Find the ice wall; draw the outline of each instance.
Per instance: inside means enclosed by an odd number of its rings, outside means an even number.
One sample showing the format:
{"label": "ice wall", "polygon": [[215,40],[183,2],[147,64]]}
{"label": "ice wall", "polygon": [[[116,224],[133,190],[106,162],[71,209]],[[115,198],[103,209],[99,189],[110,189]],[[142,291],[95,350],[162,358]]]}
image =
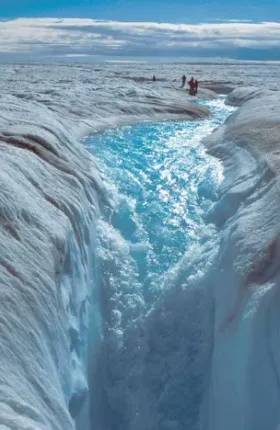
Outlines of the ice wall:
{"label": "ice wall", "polygon": [[102,196],[101,182],[90,156],[46,107],[20,100],[11,96],[2,96],[0,100],[0,149],[1,153],[0,234],[1,251],[0,264],[0,355],[1,359],[0,374],[0,426],[6,429],[74,429],[74,422],[70,415],[76,415],[87,388],[85,377],[85,357],[89,304],[93,282],[94,259],[93,255],[95,219],[98,213],[98,196]]}
{"label": "ice wall", "polygon": [[[215,310],[213,348],[209,386],[201,415],[201,429],[208,430],[249,430],[278,429],[280,424],[280,383],[279,330],[279,284],[280,280],[279,263],[280,213],[279,173],[280,97],[278,93],[271,93],[267,95],[256,95],[253,88],[252,100],[243,103],[242,107],[229,117],[225,124],[213,133],[205,142],[209,149],[210,153],[221,159],[225,168],[225,178],[220,190],[220,198],[209,217],[221,230],[221,247],[216,263],[216,270],[212,280]],[[244,95],[241,90],[233,96],[242,101]],[[248,89],[244,89],[246,96],[248,99]]]}

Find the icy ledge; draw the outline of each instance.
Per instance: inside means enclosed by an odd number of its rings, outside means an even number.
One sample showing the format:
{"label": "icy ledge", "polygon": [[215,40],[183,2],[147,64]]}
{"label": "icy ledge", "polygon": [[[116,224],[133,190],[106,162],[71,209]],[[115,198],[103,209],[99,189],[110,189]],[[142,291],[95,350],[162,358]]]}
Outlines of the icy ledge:
{"label": "icy ledge", "polygon": [[[280,95],[276,92],[263,95],[261,91],[250,95],[247,89],[240,89],[228,97],[243,105],[218,129],[205,141],[210,153],[222,160],[225,170],[225,177],[220,190],[220,198],[208,218],[221,229],[221,246],[215,272],[211,280],[214,299],[214,332],[213,349],[208,388],[201,414],[201,430],[275,430],[280,428],[280,351],[279,347],[280,307],[280,184],[279,176],[280,164]],[[244,94],[251,99],[245,102]]]}
{"label": "icy ledge", "polygon": [[90,295],[90,289],[94,289],[92,271],[94,267],[93,255],[95,218],[98,213],[98,196],[102,196],[101,183],[90,156],[61,123],[50,112],[47,108],[38,104],[19,101],[14,97],[1,97],[0,102],[0,149],[1,153],[0,234],[1,251],[0,264],[0,289],[1,293],[0,308],[0,427],[4,429],[53,430],[70,430],[75,428],[72,416],[76,415],[87,389],[85,377],[85,353]]}

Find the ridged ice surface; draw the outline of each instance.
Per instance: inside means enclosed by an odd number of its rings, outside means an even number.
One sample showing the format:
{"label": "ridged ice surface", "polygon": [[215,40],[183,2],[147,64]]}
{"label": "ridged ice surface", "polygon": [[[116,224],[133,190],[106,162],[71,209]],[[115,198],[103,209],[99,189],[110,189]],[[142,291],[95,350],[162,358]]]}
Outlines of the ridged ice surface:
{"label": "ridged ice surface", "polygon": [[243,102],[248,96],[248,89],[244,88],[244,94],[240,91],[236,92],[234,98],[245,103],[205,142],[210,152],[221,159],[225,168],[225,176],[220,192],[220,197],[212,212],[211,219],[218,225],[221,236],[221,249],[216,264],[216,271],[213,281],[215,285],[214,294],[215,311],[214,330],[214,343],[208,395],[206,399],[203,420],[204,427],[211,430],[234,429],[279,429],[280,425],[279,403],[280,399],[279,382],[280,378],[279,343],[279,249],[280,217],[279,171],[280,97],[278,93],[255,94],[254,88],[248,102]]}
{"label": "ridged ice surface", "polygon": [[[180,430],[200,428],[204,430],[274,430],[279,426],[278,281],[279,194],[278,190],[279,100],[278,94],[260,95],[246,103],[206,143],[212,154],[208,156],[199,141],[223,120],[232,108],[225,108],[220,98],[196,103],[174,80],[184,72],[202,79],[219,81],[218,89],[237,85],[239,81],[257,86],[268,80],[265,66],[244,66],[117,64],[1,65],[0,128],[1,167],[0,172],[0,428],[17,430],[72,430],[90,384],[88,405],[77,420],[79,429],[118,430]],[[268,87],[279,88],[279,66],[270,66]],[[95,134],[82,144],[77,138],[125,123],[125,128],[107,131],[103,136]],[[200,92],[202,99],[215,96],[210,91]],[[154,73],[163,80],[153,83],[150,78]],[[224,167],[224,179],[218,186]],[[153,123],[139,124],[148,119]]]}

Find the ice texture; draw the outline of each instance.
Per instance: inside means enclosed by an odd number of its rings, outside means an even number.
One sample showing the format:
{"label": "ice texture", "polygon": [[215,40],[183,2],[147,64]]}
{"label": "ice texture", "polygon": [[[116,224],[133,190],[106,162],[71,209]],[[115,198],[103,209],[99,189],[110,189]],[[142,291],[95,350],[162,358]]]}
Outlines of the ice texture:
{"label": "ice texture", "polygon": [[0,287],[1,291],[0,355],[1,359],[0,376],[0,423],[8,428],[27,429],[70,429],[75,427],[67,406],[75,412],[75,404],[87,391],[84,362],[87,337],[85,327],[88,323],[88,307],[93,276],[94,258],[92,251],[94,240],[94,221],[98,212],[98,201],[102,186],[97,172],[90,156],[61,123],[46,107],[10,96],[2,96],[0,100],[1,117],[0,121],[1,181],[1,223],[0,227],[1,255]]}
{"label": "ice texture", "polygon": [[217,266],[213,282],[214,306],[215,310],[213,348],[209,387],[203,410],[201,428],[211,430],[233,429],[246,430],[278,429],[280,422],[280,414],[279,403],[280,399],[279,382],[280,373],[279,348],[279,250],[280,216],[279,169],[280,97],[278,92],[266,95],[260,95],[247,102],[227,119],[224,125],[214,132],[205,142],[211,153],[223,161],[224,169],[224,180],[221,186],[219,200],[208,217],[220,227],[221,237],[221,248],[216,262]]}
{"label": "ice texture", "polygon": [[229,94],[226,99],[226,103],[229,105],[236,106],[240,106],[245,103],[245,102],[260,96],[270,93],[270,89],[264,89],[264,88],[249,86],[251,87],[245,87],[241,86],[241,87],[235,89],[231,92]]}

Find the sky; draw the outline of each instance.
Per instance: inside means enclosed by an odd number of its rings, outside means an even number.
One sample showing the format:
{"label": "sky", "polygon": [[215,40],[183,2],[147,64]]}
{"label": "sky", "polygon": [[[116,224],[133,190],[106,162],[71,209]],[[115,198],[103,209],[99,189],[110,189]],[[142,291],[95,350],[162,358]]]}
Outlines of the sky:
{"label": "sky", "polygon": [[139,58],[148,58],[152,59],[163,58],[186,59],[190,58],[250,60],[280,60],[280,0],[270,0],[199,0],[193,1],[183,0],[41,0],[0,0],[0,60],[11,60],[16,59],[37,60],[83,59],[91,61],[110,58],[118,59]]}

